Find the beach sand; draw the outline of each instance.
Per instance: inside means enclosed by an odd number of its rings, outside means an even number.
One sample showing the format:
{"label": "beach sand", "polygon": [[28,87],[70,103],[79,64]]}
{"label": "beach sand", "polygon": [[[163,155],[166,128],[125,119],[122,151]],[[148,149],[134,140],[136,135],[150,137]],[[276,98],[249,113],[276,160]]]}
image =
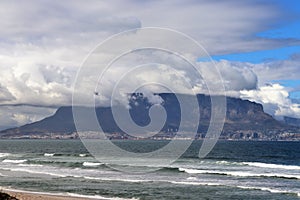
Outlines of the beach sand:
{"label": "beach sand", "polygon": [[89,200],[92,198],[77,197],[65,196],[53,194],[54,195],[47,194],[43,194],[27,192],[19,191],[2,190],[0,191],[8,194],[13,197],[15,197],[20,200]]}

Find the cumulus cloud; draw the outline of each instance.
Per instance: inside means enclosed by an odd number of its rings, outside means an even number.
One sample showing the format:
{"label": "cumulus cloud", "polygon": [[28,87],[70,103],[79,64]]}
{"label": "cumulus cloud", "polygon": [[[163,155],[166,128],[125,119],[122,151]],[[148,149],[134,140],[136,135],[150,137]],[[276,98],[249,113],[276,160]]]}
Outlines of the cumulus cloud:
{"label": "cumulus cloud", "polygon": [[[279,83],[280,81],[291,80],[300,80],[300,70],[299,72],[300,59],[296,56],[291,56],[290,59],[256,64],[241,62],[234,62],[223,60],[215,63],[219,70],[228,96],[238,97],[251,100],[262,104],[266,112],[276,117],[280,118],[284,116],[288,116],[300,118],[300,107],[299,100],[290,98],[290,93],[292,92],[299,91],[299,87],[285,87]],[[207,66],[211,65],[211,63],[201,62],[199,64],[200,68],[205,65],[204,69],[210,69]],[[200,89],[196,91],[205,91],[202,85],[197,85]]]}
{"label": "cumulus cloud", "polygon": [[[40,70],[40,66],[32,66],[27,71],[25,65],[24,68],[12,67],[10,72],[1,77],[0,84],[5,85],[5,90],[2,86],[1,92],[1,96],[6,94],[6,98],[1,98],[1,104],[31,104],[48,106],[51,105],[66,105],[71,99],[71,95],[70,97],[72,91],[70,87],[69,76],[71,73],[68,75],[63,75],[59,70],[55,72],[51,73],[47,73],[42,70]],[[50,79],[55,74],[57,80]],[[9,94],[12,98],[7,98]]]}
{"label": "cumulus cloud", "polygon": [[34,122],[42,119],[46,116],[49,116],[53,114],[57,110],[54,108],[37,107],[33,106],[16,106],[18,107],[12,106],[1,106],[0,109],[0,130],[7,129],[5,128],[15,127],[26,124]]}
{"label": "cumulus cloud", "polygon": [[253,101],[261,103],[264,105],[265,111],[278,117],[286,116],[290,116],[300,118],[300,105],[292,102],[290,98],[289,99],[289,94],[288,89],[279,84],[268,84],[264,86],[262,86],[257,90],[246,91],[246,90],[241,91],[241,97],[252,100]]}
{"label": "cumulus cloud", "polygon": [[[212,54],[239,52],[278,47],[297,42],[293,40],[278,40],[257,38],[255,34],[270,27],[285,14],[277,10],[276,6],[267,3],[261,4],[249,0],[241,2],[233,1],[197,1],[189,0],[184,2],[177,0],[171,2],[166,0],[158,1],[124,1],[118,0],[106,1],[53,1],[49,0],[41,1],[30,0],[26,1],[0,1],[0,69],[1,73],[0,82],[0,105],[28,104],[48,107],[53,106],[70,105],[76,73],[85,57],[96,45],[113,34],[123,31],[144,26],[160,26],[181,31],[191,36],[201,44]],[[150,57],[152,63],[162,61],[169,64],[173,69],[167,68],[163,65],[158,65],[145,73],[134,73],[128,76],[123,86],[130,85],[138,85],[145,82],[161,82],[166,85],[171,85],[181,92],[203,92],[207,91],[204,80],[184,63],[180,62],[171,56],[154,52]],[[224,85],[229,94],[236,96],[240,90],[254,90],[257,85],[257,77],[271,77],[277,69],[270,67],[270,72],[264,75],[266,66],[241,66],[225,61],[216,64],[224,80]],[[106,105],[111,102],[109,98],[118,78],[122,77],[130,63],[140,64],[151,61],[147,54],[129,62],[123,63],[110,69],[101,83],[105,86],[96,100]],[[52,112],[45,112],[40,109],[33,109],[34,113],[30,114],[21,108],[14,108],[1,107],[1,121],[3,126],[14,126],[32,121],[39,118],[31,116],[45,116]],[[284,63],[278,63],[278,69],[282,70],[282,66],[290,66],[291,72],[295,72],[296,68],[289,60]],[[205,63],[197,63],[205,76],[209,76],[209,66]],[[187,56],[197,60],[197,55],[193,55],[191,50]],[[160,99],[150,97],[152,102],[160,102]],[[95,85],[87,86],[87,88],[97,89]],[[82,96],[87,95],[86,90],[82,89]],[[108,54],[112,53],[115,49],[108,49]],[[178,44],[177,39],[171,43]],[[8,119],[3,119],[5,114]],[[103,55],[104,60],[108,57]],[[98,77],[94,76],[96,82]],[[161,44],[165,41],[161,39]],[[180,43],[180,47],[185,45]]]}
{"label": "cumulus cloud", "polygon": [[288,80],[286,79],[293,80],[299,80],[300,78],[300,57],[297,55],[292,55],[291,57],[285,60],[283,60],[268,62],[257,64],[249,64],[251,63],[245,64],[244,62],[244,65],[246,65],[254,71],[259,77],[259,83],[260,85],[264,85],[265,83],[269,83],[275,80]]}
{"label": "cumulus cloud", "polygon": [[[213,63],[209,62],[200,62],[199,61],[198,66],[200,70],[203,74],[208,75],[210,74],[210,71],[214,64],[219,71],[221,80],[218,80],[214,79],[213,82],[221,82],[224,86],[225,90],[226,90],[228,95],[233,96],[237,96],[239,91],[242,90],[253,90],[257,88],[257,83],[258,79],[256,75],[252,70],[251,68],[244,66],[239,66],[234,63],[224,60],[221,61]],[[205,76],[204,79],[206,78]]]}
{"label": "cumulus cloud", "polygon": [[0,86],[0,102],[6,101],[10,101],[11,100],[16,98],[9,92],[9,90],[5,87],[1,86],[1,83]]}

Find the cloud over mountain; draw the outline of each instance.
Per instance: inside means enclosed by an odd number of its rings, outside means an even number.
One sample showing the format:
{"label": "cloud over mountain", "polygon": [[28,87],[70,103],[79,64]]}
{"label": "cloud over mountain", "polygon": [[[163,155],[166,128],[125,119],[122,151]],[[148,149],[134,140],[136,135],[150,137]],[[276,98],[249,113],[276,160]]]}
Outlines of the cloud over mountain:
{"label": "cloud over mountain", "polygon": [[[122,1],[118,0],[106,1],[49,1],[30,1],[0,1],[0,8],[0,73],[0,119],[3,127],[14,126],[30,122],[53,112],[52,107],[71,104],[73,87],[77,71],[88,54],[96,45],[112,35],[126,30],[149,26],[160,26],[181,31],[191,36],[206,48],[211,55],[252,51],[267,48],[273,48],[296,43],[295,39],[269,39],[259,37],[255,34],[274,26],[274,22],[288,14],[279,10],[273,3],[259,3],[248,0],[241,2],[232,0],[224,2],[218,1],[171,1]],[[277,106],[273,93],[267,92],[263,85],[271,80],[284,78],[285,74],[290,74],[292,78],[299,79],[299,60],[297,56],[287,60],[269,63],[256,64],[221,61],[216,63],[223,79],[224,86],[229,95],[246,97],[261,102],[264,98],[269,98],[271,103],[278,111],[273,114],[288,114],[294,116],[298,116],[297,104],[290,103],[285,92]],[[102,91],[97,97],[100,103],[108,104],[112,89],[118,80],[133,64],[165,60],[175,71],[163,65],[157,65],[151,70],[146,73],[138,73],[129,75],[124,83],[130,85],[138,85],[143,81],[160,81],[167,85],[173,85],[183,92],[189,92],[192,88],[194,92],[208,93],[205,83],[191,68],[179,62],[173,57],[165,54],[153,53],[148,52],[135,58],[129,59],[107,71],[102,83]],[[32,108],[32,113],[28,113],[28,106],[15,108],[7,106],[16,104],[35,105],[46,109]],[[198,67],[205,75],[209,75],[209,64],[198,61]],[[292,106],[293,111],[280,107],[284,102]],[[279,93],[288,90],[275,85]],[[195,55],[187,55],[196,59]],[[86,95],[84,89],[81,94]],[[95,77],[99,75],[90,73]]]}

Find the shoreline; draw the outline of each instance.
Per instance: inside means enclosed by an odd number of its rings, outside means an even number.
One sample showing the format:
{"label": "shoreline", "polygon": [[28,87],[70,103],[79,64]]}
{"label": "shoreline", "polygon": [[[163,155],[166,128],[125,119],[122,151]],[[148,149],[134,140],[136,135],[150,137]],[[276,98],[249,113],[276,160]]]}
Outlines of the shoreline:
{"label": "shoreline", "polygon": [[0,192],[5,193],[20,200],[90,200],[94,199],[99,200],[121,199],[123,198],[121,198],[94,196],[83,195],[70,193],[57,193],[43,192],[39,192],[20,190],[16,189],[6,188],[0,186]]}

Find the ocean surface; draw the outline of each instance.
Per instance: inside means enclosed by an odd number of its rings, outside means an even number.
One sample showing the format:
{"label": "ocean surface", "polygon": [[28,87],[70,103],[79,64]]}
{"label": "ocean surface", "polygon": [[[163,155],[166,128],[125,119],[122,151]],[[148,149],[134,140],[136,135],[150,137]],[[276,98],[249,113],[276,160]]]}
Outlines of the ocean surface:
{"label": "ocean surface", "polygon": [[[203,160],[197,157],[201,141],[195,141],[192,145],[179,160],[168,166],[160,166],[158,161],[149,166],[140,166],[138,167],[157,169],[148,173],[129,173],[118,171],[108,164],[102,163],[93,158],[79,140],[0,140],[0,187],[37,192],[65,194],[69,195],[98,198],[115,199],[191,199],[199,200],[204,199],[300,199],[300,142],[226,141],[219,141],[212,151]],[[116,145],[123,146],[127,150],[138,148],[146,152],[152,148],[165,145],[168,141],[148,141],[115,141]],[[135,166],[122,166],[134,169]]]}

